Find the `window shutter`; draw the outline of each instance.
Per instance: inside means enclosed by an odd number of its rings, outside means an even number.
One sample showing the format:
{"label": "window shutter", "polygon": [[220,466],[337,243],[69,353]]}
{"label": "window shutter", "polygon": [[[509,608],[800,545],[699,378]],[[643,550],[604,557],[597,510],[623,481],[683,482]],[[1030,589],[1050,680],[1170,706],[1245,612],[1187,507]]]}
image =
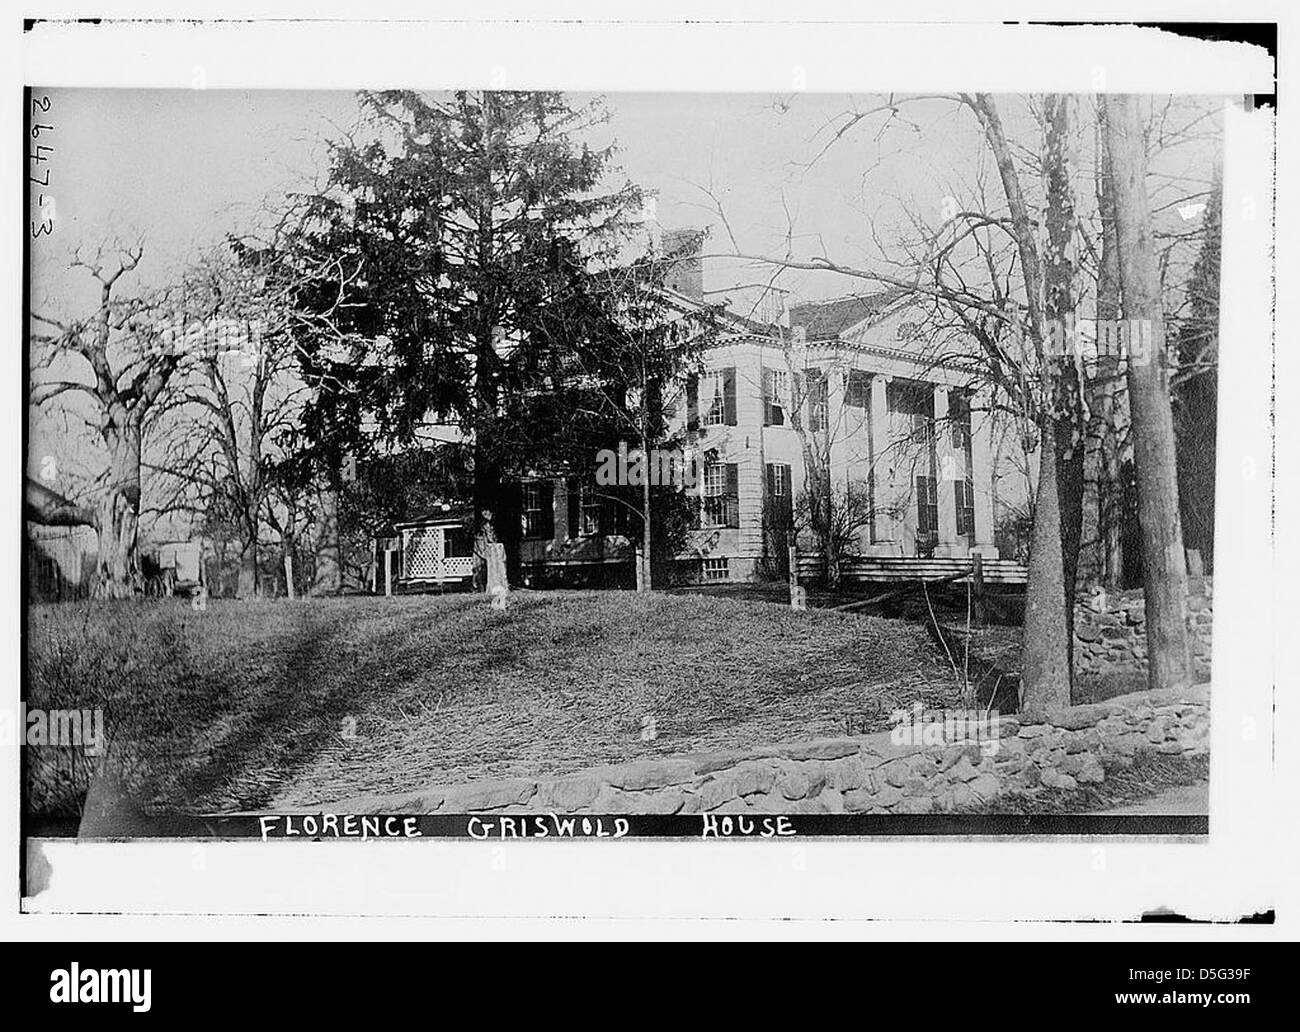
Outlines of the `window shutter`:
{"label": "window shutter", "polygon": [[777,485],[776,481],[778,474],[778,468],[775,464],[769,463],[766,466],[766,486],[769,497],[774,497],[777,493]]}
{"label": "window shutter", "polygon": [[699,379],[698,375],[693,374],[688,377],[686,386],[687,402],[687,432],[699,431]]}
{"label": "window shutter", "polygon": [[513,480],[503,484],[493,514],[496,534],[503,539],[511,533],[510,527],[519,527],[518,534],[522,537],[524,530],[522,483]]}
{"label": "window shutter", "polygon": [[725,492],[727,499],[732,503],[728,505],[727,512],[728,518],[727,527],[739,527],[739,501],[738,478],[738,464],[728,462],[725,466]]}
{"label": "window shutter", "polygon": [[576,478],[569,478],[566,484],[567,490],[567,513],[568,539],[576,539],[579,535],[580,529],[580,481]]}
{"label": "window shutter", "polygon": [[729,426],[737,426],[736,370],[734,366],[723,370],[724,416],[724,423]]}
{"label": "window shutter", "polygon": [[956,533],[960,535],[966,533],[964,525],[964,482],[959,480],[953,482],[954,492],[954,502],[956,517]]}

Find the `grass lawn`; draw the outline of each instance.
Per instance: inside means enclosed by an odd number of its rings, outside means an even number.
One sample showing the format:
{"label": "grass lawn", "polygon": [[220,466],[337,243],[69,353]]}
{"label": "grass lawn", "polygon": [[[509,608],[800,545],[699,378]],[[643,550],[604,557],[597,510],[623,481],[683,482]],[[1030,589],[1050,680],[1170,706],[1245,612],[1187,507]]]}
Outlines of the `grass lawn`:
{"label": "grass lawn", "polygon": [[[791,610],[757,601],[610,592],[516,592],[506,613],[493,611],[479,595],[210,603],[202,613],[177,600],[32,606],[29,617],[29,706],[104,708],[106,722],[130,759],[129,784],[146,810],[203,812],[312,804],[360,794],[409,791],[431,783],[551,773],[669,753],[734,748],[844,733],[848,714],[875,712],[874,727],[886,728],[890,711],[920,701],[928,707],[956,706],[959,698],[947,662],[920,625],[857,615]],[[35,811],[55,812],[74,804],[66,787],[38,777],[31,794]],[[659,739],[641,742],[642,718],[653,714]]]}

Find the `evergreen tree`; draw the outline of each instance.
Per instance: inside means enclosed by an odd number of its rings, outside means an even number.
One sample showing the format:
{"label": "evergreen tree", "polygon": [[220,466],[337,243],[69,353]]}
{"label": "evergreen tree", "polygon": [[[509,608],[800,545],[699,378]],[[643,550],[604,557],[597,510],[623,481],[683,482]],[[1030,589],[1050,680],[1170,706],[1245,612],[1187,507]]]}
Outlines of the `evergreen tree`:
{"label": "evergreen tree", "polygon": [[1216,172],[1204,219],[1204,240],[1189,283],[1190,316],[1181,328],[1177,345],[1178,368],[1175,376],[1174,407],[1181,517],[1185,546],[1200,551],[1207,572],[1213,568],[1217,401],[1217,372],[1222,214],[1222,177]]}
{"label": "evergreen tree", "polygon": [[329,336],[308,332],[300,343],[304,373],[318,391],[305,416],[311,470],[336,478],[342,466],[420,444],[431,420],[455,423],[472,443],[473,500],[478,534],[499,538],[516,555],[519,527],[510,479],[554,458],[554,445],[582,415],[563,399],[572,369],[573,334],[595,333],[607,314],[588,269],[614,261],[627,236],[628,216],[642,205],[639,191],[629,183],[607,190],[613,148],[593,150],[578,138],[605,117],[598,101],[575,109],[558,93],[460,92],[432,97],[409,92],[362,93],[363,120],[357,131],[333,144],[328,181],[320,194],[306,198],[297,244],[305,257],[334,256],[339,271],[334,283],[314,284],[299,300],[308,310],[342,301],[341,333]]}

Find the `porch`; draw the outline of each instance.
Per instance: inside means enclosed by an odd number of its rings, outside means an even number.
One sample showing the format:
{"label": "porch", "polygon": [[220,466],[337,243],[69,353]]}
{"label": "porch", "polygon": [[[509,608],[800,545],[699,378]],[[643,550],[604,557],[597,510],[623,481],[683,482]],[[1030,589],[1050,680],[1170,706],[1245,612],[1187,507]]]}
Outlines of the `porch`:
{"label": "porch", "polygon": [[[963,581],[972,575],[973,559],[967,557],[855,556],[841,561],[841,580],[853,583],[932,581],[950,578]],[[985,583],[1024,586],[1027,582],[1027,566],[1015,560],[1000,558],[981,558],[982,578]],[[799,580],[815,580],[825,575],[825,561],[819,554],[801,553],[796,560]]]}
{"label": "porch", "polygon": [[432,517],[400,523],[382,529],[375,535],[371,571],[371,591],[390,595],[407,591],[461,589],[471,587],[474,573],[473,540],[462,513],[449,509]]}

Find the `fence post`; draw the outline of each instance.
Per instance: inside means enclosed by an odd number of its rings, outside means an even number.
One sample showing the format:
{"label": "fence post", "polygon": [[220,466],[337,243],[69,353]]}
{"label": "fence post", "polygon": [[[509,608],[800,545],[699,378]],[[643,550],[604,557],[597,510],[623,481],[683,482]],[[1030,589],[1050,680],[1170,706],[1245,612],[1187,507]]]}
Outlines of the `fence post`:
{"label": "fence post", "polygon": [[639,543],[635,548],[635,585],[637,594],[645,591],[645,573],[643,552]]}
{"label": "fence post", "polygon": [[286,579],[287,597],[293,601],[296,597],[294,582],[292,553],[286,552],[283,560]]}
{"label": "fence post", "polygon": [[799,585],[796,547],[792,545],[788,547],[788,575],[790,595],[790,604],[792,609],[802,609],[802,590]]}
{"label": "fence post", "polygon": [[490,546],[487,558],[487,592],[491,599],[492,608],[504,611],[507,607],[507,601],[509,590],[505,558],[505,545],[495,541]]}
{"label": "fence post", "polygon": [[978,625],[982,625],[985,619],[984,606],[984,589],[983,560],[982,553],[972,553],[972,578],[973,622]]}
{"label": "fence post", "polygon": [[385,594],[387,598],[392,595],[392,563],[393,551],[385,547],[383,554],[384,554],[385,582]]}

